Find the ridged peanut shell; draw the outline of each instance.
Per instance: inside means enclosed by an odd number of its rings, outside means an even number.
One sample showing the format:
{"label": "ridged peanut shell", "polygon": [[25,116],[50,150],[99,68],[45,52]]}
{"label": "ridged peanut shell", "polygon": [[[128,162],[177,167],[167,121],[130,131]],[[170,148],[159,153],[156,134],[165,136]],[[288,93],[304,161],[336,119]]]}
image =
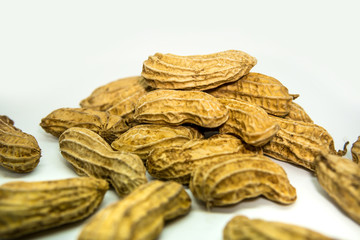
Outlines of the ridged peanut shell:
{"label": "ridged peanut shell", "polygon": [[217,162],[224,161],[229,158],[231,158],[235,155],[252,154],[257,153],[262,154],[261,148],[257,148],[247,145],[234,136],[223,134],[218,134],[206,139],[191,140],[179,147],[155,148],[150,154],[146,162],[146,166],[149,174],[155,178],[167,180],[173,180],[183,184],[188,184],[190,179],[191,172],[199,165],[209,162]]}
{"label": "ridged peanut shell", "polygon": [[62,108],[55,110],[42,119],[40,125],[45,131],[55,136],[55,137],[59,137],[64,131],[72,127],[79,127],[88,129],[93,131],[101,135],[106,140],[111,143],[114,140],[122,133],[126,131],[129,128],[126,123],[124,119],[119,116],[112,115],[106,112],[83,108]]}
{"label": "ridged peanut shell", "polygon": [[218,88],[207,91],[210,94],[216,97],[221,98],[239,99],[245,101],[247,101],[262,107],[267,113],[278,116],[284,116],[288,114],[290,110],[290,105],[294,97],[293,95],[289,94],[288,89],[278,80],[272,77],[263,74],[251,72],[244,76],[237,81],[219,86]]}
{"label": "ridged peanut shell", "polygon": [[261,220],[263,219],[250,219],[244,216],[239,215],[232,218],[225,226],[223,230],[223,240],[241,240],[256,239],[297,240],[329,240],[333,239],[315,231],[311,229],[296,225],[280,222]]}
{"label": "ridged peanut shell", "polygon": [[191,207],[191,200],[189,196],[181,185],[172,181],[164,182],[155,180],[139,187],[130,194],[121,200],[105,208],[96,214],[83,228],[79,236],[78,240],[99,240],[97,239],[106,240],[110,239],[125,240],[152,240],[157,238],[160,234],[164,226],[165,221],[179,217],[188,213]]}
{"label": "ridged peanut shell", "polygon": [[135,76],[129,77],[119,79],[108,83],[95,89],[87,98],[81,100],[80,105],[83,108],[88,108],[101,111],[104,111],[114,106],[120,102],[125,101],[130,98],[130,100],[133,96],[141,94],[145,94],[147,90],[147,87],[142,77],[140,76]]}
{"label": "ridged peanut shell", "polygon": [[357,164],[346,158],[331,154],[325,151],[321,151],[321,153],[317,156],[315,164],[315,170],[316,176],[320,185],[341,209],[351,218],[359,224],[360,224],[360,166]]}
{"label": "ridged peanut shell", "polygon": [[38,164],[40,160],[41,154],[41,150],[35,137],[29,134],[24,132],[17,128],[13,126],[13,123],[11,119],[2,118],[0,121],[0,165],[10,170],[15,172],[24,173],[29,172],[35,169]]}
{"label": "ridged peanut shell", "polygon": [[204,55],[181,56],[172,54],[167,54],[157,53],[149,57],[143,64],[142,75],[145,79],[148,85],[154,88],[169,89],[204,90],[214,88],[223,84],[226,83],[235,81],[250,71],[252,67],[256,65],[257,61],[255,58],[244,52],[236,50],[229,50],[227,51]]}
{"label": "ridged peanut shell", "polygon": [[7,124],[10,125],[14,125],[14,121],[12,119],[5,115],[0,115],[0,120],[1,120]]}
{"label": "ridged peanut shell", "polygon": [[194,139],[198,139],[203,138],[202,134],[194,128],[190,127],[182,126],[158,125],[159,124],[141,124],[131,128],[121,135],[111,144],[112,148],[119,151],[123,151],[130,152],[137,155],[145,161],[150,152],[154,149],[160,147],[165,147],[180,146],[184,144],[188,141]]}
{"label": "ridged peanut shell", "polygon": [[299,121],[295,121],[288,119],[273,117],[280,125],[280,129],[271,140],[269,143],[263,146],[264,154],[272,157],[276,159],[292,163],[304,167],[314,172],[314,162],[316,157],[321,149],[324,148],[330,152],[335,154],[336,152],[333,139],[329,133],[322,127],[316,124]]}
{"label": "ridged peanut shell", "polygon": [[81,176],[88,176],[107,180],[115,189],[119,196],[124,196],[128,194],[137,187],[147,182],[146,174],[146,170],[141,159],[137,155],[125,152],[114,151],[108,143],[96,133],[90,130],[82,128],[70,128],[61,135],[59,139],[60,150],[62,155],[73,167],[77,174]]}
{"label": "ridged peanut shell", "polygon": [[310,117],[300,105],[294,102],[291,102],[290,106],[290,110],[288,114],[284,117],[287,119],[289,119],[297,121],[301,121],[310,123],[314,123],[312,119]]}
{"label": "ridged peanut shell", "polygon": [[351,148],[352,159],[355,163],[359,164],[360,154],[360,135],[358,138],[353,144]]}
{"label": "ridged peanut shell", "polygon": [[48,181],[28,182],[19,181],[6,183],[0,186],[0,239],[6,239],[18,238],[26,235],[84,219],[94,212],[100,204],[108,188],[108,183],[104,180],[92,178],[83,177],[79,178],[74,178]]}
{"label": "ridged peanut shell", "polygon": [[176,125],[180,125],[185,123],[189,123],[208,128],[214,128],[219,126],[225,122],[228,118],[228,110],[214,97],[204,92],[198,91],[165,90],[164,90],[156,90],[148,93],[139,99],[135,109],[134,120],[140,123],[165,124]]}
{"label": "ridged peanut shell", "polygon": [[281,166],[263,155],[245,155],[241,156],[235,156],[224,161],[218,162],[210,162],[197,166],[191,174],[190,185],[190,189],[194,197],[204,202],[208,207],[217,206],[222,206],[239,203],[245,199],[257,197],[261,195],[272,201],[284,204],[290,204],[294,202],[297,197],[295,188],[290,183],[286,173]]}
{"label": "ridged peanut shell", "polygon": [[280,128],[276,121],[269,117],[265,110],[260,107],[256,105],[242,100],[226,99],[219,99],[220,103],[222,103],[228,109],[229,113],[229,117],[227,121],[219,128],[220,133],[224,133],[233,134],[238,136],[247,143],[254,146],[261,146],[265,144],[270,141]]}

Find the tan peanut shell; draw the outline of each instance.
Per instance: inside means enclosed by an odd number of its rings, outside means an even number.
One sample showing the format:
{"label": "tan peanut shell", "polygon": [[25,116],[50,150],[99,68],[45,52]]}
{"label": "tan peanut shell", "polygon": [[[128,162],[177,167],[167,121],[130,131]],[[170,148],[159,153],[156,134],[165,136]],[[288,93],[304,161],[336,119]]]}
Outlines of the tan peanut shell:
{"label": "tan peanut shell", "polygon": [[84,99],[80,103],[81,108],[88,108],[101,111],[104,111],[127,99],[131,98],[136,95],[145,94],[147,90],[147,87],[142,77],[140,76],[135,76],[129,77],[119,79],[106,84],[95,89],[91,94],[91,95]]}
{"label": "tan peanut shell", "polygon": [[234,134],[238,136],[247,143],[254,146],[261,146],[269,142],[279,129],[280,128],[276,121],[269,117],[265,110],[258,106],[248,102],[242,100],[226,99],[219,99],[220,103],[224,104],[229,112],[229,117],[227,121],[219,128],[220,133]]}
{"label": "tan peanut shell", "polygon": [[0,165],[7,169],[15,172],[24,173],[34,170],[39,163],[41,155],[41,150],[35,137],[29,134],[22,131],[14,126],[13,125],[13,121],[9,118],[4,117],[0,119]]}
{"label": "tan peanut shell", "polygon": [[331,154],[325,151],[322,151],[317,157],[315,163],[315,170],[316,176],[320,185],[342,210],[351,218],[359,224],[360,224],[360,166],[357,164],[346,158]]}
{"label": "tan peanut shell", "polygon": [[237,81],[227,84],[222,85],[217,88],[206,91],[210,94],[216,97],[221,98],[227,98],[247,101],[262,107],[267,113],[278,116],[284,116],[288,114],[290,110],[290,105],[294,97],[294,96],[288,93],[288,89],[278,80],[272,77],[263,74],[250,72],[250,73],[244,76]]}
{"label": "tan peanut shell", "polygon": [[225,122],[228,118],[228,110],[214,97],[204,92],[198,91],[165,90],[164,90],[156,90],[148,93],[139,99],[135,109],[134,120],[141,123],[165,124],[176,125],[180,125],[185,123],[189,123],[208,128],[214,128],[219,126]]}
{"label": "tan peanut shell", "polygon": [[154,88],[171,89],[202,90],[210,89],[226,83],[235,81],[250,71],[252,67],[256,65],[257,61],[255,58],[244,52],[236,50],[229,50],[212,54],[204,55],[178,56],[179,55],[157,53],[149,57],[143,64],[142,75],[145,79],[148,85]]}
{"label": "tan peanut shell", "polygon": [[104,180],[84,177],[48,181],[28,182],[19,181],[6,183],[0,186],[0,239],[7,239],[18,238],[26,235],[84,219],[95,211],[100,204],[108,188],[108,183]]}
{"label": "tan peanut shell", "polygon": [[91,130],[97,133],[103,137],[106,141],[111,142],[117,138],[120,134],[124,132],[129,128],[126,123],[124,119],[119,116],[112,115],[106,112],[83,108],[61,108],[56,110],[55,110],[42,119],[40,125],[45,131],[55,136],[55,137],[59,137],[64,131],[72,127],[77,127],[86,128]]}
{"label": "tan peanut shell", "polygon": [[5,115],[0,115],[0,120],[1,120],[7,124],[10,125],[14,125],[14,121],[12,119]]}
{"label": "tan peanut shell", "polygon": [[74,128],[67,129],[60,137],[59,140],[60,150],[62,155],[73,167],[77,174],[81,176],[88,176],[108,180],[115,189],[119,196],[124,196],[128,194],[137,187],[147,182],[146,174],[146,170],[141,159],[136,155],[130,153],[114,151],[108,143],[93,131],[83,128]]}
{"label": "tan peanut shell", "polygon": [[329,133],[322,127],[316,124],[290,120],[291,119],[278,118],[274,117],[280,126],[280,130],[275,135],[268,144],[263,146],[264,154],[272,157],[276,159],[299,165],[308,169],[314,171],[314,162],[317,155],[322,148],[326,149],[330,152],[335,154],[336,152],[333,139]]}
{"label": "tan peanut shell", "polygon": [[190,189],[194,197],[204,202],[208,207],[217,206],[223,206],[238,203],[245,199],[257,197],[263,195],[268,199],[283,204],[290,204],[294,202],[297,197],[295,188],[290,183],[286,173],[281,166],[263,155],[244,155],[242,156],[236,156],[220,162],[207,163],[197,166],[191,174],[190,185]]}
{"label": "tan peanut shell", "polygon": [[290,109],[289,114],[284,117],[287,119],[289,119],[297,121],[301,121],[310,123],[314,123],[312,119],[310,117],[300,105],[294,102],[291,102],[290,106],[289,104]]}
{"label": "tan peanut shell", "polygon": [[322,234],[301,226],[285,223],[272,221],[268,221],[260,219],[250,219],[244,216],[238,215],[230,219],[223,229],[223,240],[241,240],[258,239],[295,240],[330,240],[333,239]]}
{"label": "tan peanut shell", "polygon": [[353,144],[351,149],[352,159],[355,163],[359,164],[360,154],[360,135],[358,138]]}
{"label": "tan peanut shell", "polygon": [[159,125],[155,124],[142,124],[133,127],[121,135],[111,144],[112,148],[119,151],[124,151],[133,153],[137,155],[145,161],[150,152],[154,149],[160,147],[165,147],[180,146],[184,144],[189,140],[203,138],[202,134],[194,128],[191,127],[181,126]]}
{"label": "tan peanut shell", "polygon": [[191,200],[182,185],[171,181],[163,182],[155,180],[139,187],[123,199],[105,208],[96,214],[83,228],[79,236],[78,240],[106,240],[110,239],[125,240],[154,240],[159,236],[164,226],[165,221],[179,217],[188,213],[191,207]]}
{"label": "tan peanut shell", "polygon": [[158,148],[153,150],[150,154],[146,162],[146,166],[149,174],[155,178],[167,180],[173,180],[185,184],[189,183],[191,172],[198,166],[207,162],[219,162],[231,158],[235,155],[252,154],[262,154],[261,148],[256,148],[245,144],[239,139],[234,136],[223,134],[218,134],[206,139],[193,140],[189,141],[182,146],[178,147]]}

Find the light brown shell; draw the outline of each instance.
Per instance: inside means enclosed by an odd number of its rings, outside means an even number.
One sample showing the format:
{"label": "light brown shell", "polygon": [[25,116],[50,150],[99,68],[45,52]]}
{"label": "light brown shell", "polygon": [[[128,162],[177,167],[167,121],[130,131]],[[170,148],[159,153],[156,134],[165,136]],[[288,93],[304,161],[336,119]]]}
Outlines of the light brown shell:
{"label": "light brown shell", "polygon": [[[145,94],[148,88],[145,83],[141,76],[133,76],[119,79],[108,83],[95,89],[87,98],[81,100],[80,105],[83,108],[88,108],[101,111],[104,111],[122,102],[130,99],[135,96]],[[117,112],[120,114],[118,109]]]}
{"label": "light brown shell", "polygon": [[330,240],[333,239],[322,234],[301,226],[285,223],[272,221],[268,221],[260,219],[250,219],[244,216],[239,215],[232,218],[226,225],[223,230],[223,240],[238,240],[259,239],[294,240]]}
{"label": "light brown shell", "polygon": [[239,139],[234,136],[223,134],[218,134],[206,139],[192,140],[179,147],[158,148],[153,150],[150,154],[147,160],[146,165],[149,174],[155,178],[167,180],[173,180],[185,184],[189,183],[191,172],[198,166],[207,162],[219,162],[231,158],[235,155],[252,154],[262,154],[261,148],[256,148],[245,144]]}
{"label": "light brown shell", "polygon": [[88,129],[93,131],[97,133],[103,137],[106,141],[110,143],[118,137],[122,133],[126,131],[129,127],[124,119],[119,116],[112,115],[106,112],[91,109],[83,108],[61,108],[56,110],[55,110],[42,119],[40,125],[45,131],[55,136],[55,137],[59,137],[64,131],[72,127],[79,127]]}
{"label": "light brown shell", "polygon": [[180,146],[184,144],[189,140],[203,138],[202,134],[194,128],[190,127],[182,126],[156,125],[158,124],[142,124],[133,127],[121,135],[111,144],[112,148],[119,151],[124,151],[133,153],[137,155],[145,161],[152,150],[159,147],[165,147]]}
{"label": "light brown shell", "polygon": [[284,116],[288,114],[290,110],[290,105],[294,97],[294,95],[289,94],[288,89],[278,80],[272,77],[263,74],[251,72],[238,80],[238,81],[220,86],[218,88],[207,91],[210,94],[216,97],[221,98],[228,98],[233,99],[247,101],[262,107],[267,113],[278,116]]}
{"label": "light brown shell", "polygon": [[59,143],[61,154],[73,167],[77,174],[81,176],[89,176],[107,180],[115,189],[119,196],[124,196],[128,194],[140,185],[147,183],[146,170],[141,159],[137,155],[125,152],[120,152],[114,151],[108,143],[93,131],[83,128],[74,128],[67,129],[59,138]]}
{"label": "light brown shell", "polygon": [[331,154],[325,151],[321,151],[317,157],[315,163],[315,173],[320,185],[342,210],[351,218],[359,224],[360,224],[360,166],[357,164],[346,158]]}
{"label": "light brown shell", "polygon": [[19,181],[6,183],[0,186],[0,239],[7,239],[18,238],[26,235],[84,219],[94,212],[100,204],[108,188],[108,183],[104,180],[85,177],[74,178],[48,181],[28,182]]}
{"label": "light brown shell", "polygon": [[9,118],[2,118],[0,121],[0,165],[10,170],[15,172],[24,173],[32,171],[36,168],[39,163],[41,156],[41,150],[35,137],[29,134],[22,131],[14,126],[13,125],[13,121]]}
{"label": "light brown shell", "polygon": [[177,56],[179,55],[157,53],[147,59],[143,64],[142,75],[145,79],[148,85],[154,88],[171,89],[202,90],[211,89],[226,83],[235,81],[250,71],[252,67],[256,65],[257,61],[255,58],[244,52],[236,50],[229,50],[221,52],[205,55]]}
{"label": "light brown shell", "polygon": [[271,140],[269,143],[263,146],[264,154],[272,157],[276,159],[292,163],[306,168],[314,172],[314,162],[316,157],[321,149],[324,148],[330,152],[335,154],[336,152],[333,139],[329,133],[322,127],[318,125],[299,121],[295,121],[288,119],[273,117],[280,125],[280,129]]}
{"label": "light brown shell", "polygon": [[123,199],[110,205],[99,212],[84,226],[78,238],[80,240],[106,240],[110,239],[125,240],[150,240],[157,239],[163,229],[165,221],[187,214],[191,207],[191,199],[183,187],[179,184],[171,181],[163,182],[155,180],[139,187]]}
{"label": "light brown shell", "polygon": [[289,104],[290,109],[289,114],[284,117],[287,119],[289,119],[297,121],[301,121],[310,123],[314,123],[312,119],[310,117],[300,105],[294,102],[291,102],[290,106]]}
{"label": "light brown shell", "polygon": [[223,206],[238,203],[245,199],[257,197],[263,194],[267,199],[284,204],[292,204],[296,199],[296,189],[291,185],[285,172],[282,167],[263,155],[244,155],[242,156],[235,156],[224,161],[218,162],[210,162],[197,166],[191,174],[190,185],[190,189],[194,197],[206,203],[207,207],[216,206]]}
{"label": "light brown shell", "polygon": [[164,90],[156,90],[148,93],[139,99],[135,109],[134,120],[140,123],[167,124],[174,125],[180,125],[185,123],[189,123],[208,128],[214,128],[219,126],[225,122],[228,118],[228,110],[214,97],[204,92],[198,91],[165,90]]}
{"label": "light brown shell", "polygon": [[280,128],[276,121],[269,117],[265,110],[258,106],[248,102],[242,100],[226,99],[219,99],[220,103],[225,105],[229,112],[229,117],[227,121],[219,128],[220,133],[227,133],[234,134],[238,136],[247,143],[254,146],[261,146],[265,144],[270,141]]}
{"label": "light brown shell", "polygon": [[355,163],[360,164],[359,160],[360,158],[360,135],[358,138],[353,144],[351,149],[352,159]]}

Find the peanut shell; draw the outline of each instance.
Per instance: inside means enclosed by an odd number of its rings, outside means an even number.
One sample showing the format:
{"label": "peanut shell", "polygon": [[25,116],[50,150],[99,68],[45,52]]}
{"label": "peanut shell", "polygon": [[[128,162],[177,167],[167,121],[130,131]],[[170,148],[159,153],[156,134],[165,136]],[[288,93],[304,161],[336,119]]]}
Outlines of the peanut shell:
{"label": "peanut shell", "polygon": [[351,149],[352,159],[355,163],[359,164],[360,154],[360,135],[358,138],[353,144]]}

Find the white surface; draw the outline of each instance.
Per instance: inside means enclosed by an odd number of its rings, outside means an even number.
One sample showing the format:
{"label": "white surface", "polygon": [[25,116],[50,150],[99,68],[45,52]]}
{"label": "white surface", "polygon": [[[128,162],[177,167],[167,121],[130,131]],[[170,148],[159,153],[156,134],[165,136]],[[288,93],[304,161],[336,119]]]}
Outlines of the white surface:
{"label": "white surface", "polygon": [[[156,52],[171,53],[182,55],[211,53],[231,49],[243,50],[257,58],[258,63],[252,70],[278,78],[293,93],[301,94],[296,102],[302,105],[315,122],[327,129],[334,139],[337,150],[347,141],[354,142],[360,134],[360,100],[358,95],[360,91],[359,74],[360,39],[359,30],[360,16],[358,12],[360,5],[358,1],[183,1],[176,2],[164,1],[0,1],[0,114],[7,115],[15,121],[15,126],[35,136],[42,150],[41,161],[37,168],[30,174],[15,174],[0,168],[0,183],[16,180],[46,180],[67,178],[77,176],[60,154],[57,139],[44,132],[39,125],[41,119],[54,110],[61,107],[75,107],[97,87],[119,78],[141,74],[142,61]],[[298,200],[288,207],[261,198],[245,201],[231,207],[206,210],[201,204],[194,200],[190,214],[166,225],[159,239],[222,239],[222,230],[228,220],[237,214],[297,224],[308,227],[338,239],[360,239],[360,226],[346,216],[333,202],[320,187],[313,175],[304,169],[279,161],[286,171],[292,184],[297,188]],[[86,221],[31,235],[32,239],[75,239]],[[106,194],[101,208],[118,199],[113,190]]]}

